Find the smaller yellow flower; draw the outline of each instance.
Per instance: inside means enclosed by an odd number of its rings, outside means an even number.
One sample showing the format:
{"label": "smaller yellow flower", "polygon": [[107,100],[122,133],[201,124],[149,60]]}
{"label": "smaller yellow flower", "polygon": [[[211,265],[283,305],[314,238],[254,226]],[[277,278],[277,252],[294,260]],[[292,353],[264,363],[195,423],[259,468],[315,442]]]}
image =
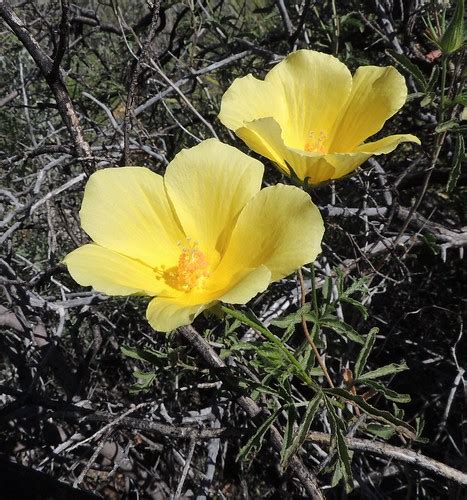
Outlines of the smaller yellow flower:
{"label": "smaller yellow flower", "polygon": [[391,152],[402,142],[420,143],[418,138],[409,134],[393,135],[373,142],[363,143],[367,139],[380,131],[386,121],[398,111],[406,101],[407,90],[403,76],[393,67],[361,66],[352,77],[347,67],[333,56],[310,50],[300,50],[291,54],[269,71],[263,82],[250,75],[236,79],[223,96],[219,116],[221,122],[236,133],[251,149],[273,161],[287,175],[292,175],[290,167],[299,179],[313,185],[347,175],[372,156]]}
{"label": "smaller yellow flower", "polygon": [[94,173],[87,183],[80,213],[81,225],[94,242],[72,251],[64,260],[72,277],[80,284],[110,295],[140,294],[153,296],[147,310],[147,319],[156,331],[169,331],[192,322],[197,315],[219,301],[242,305],[267,288],[270,282],[283,278],[305,264],[313,261],[319,252],[324,229],[323,222],[318,210],[307,194],[297,188],[280,184],[260,190],[264,165],[234,148],[211,138],[195,147],[181,151],[168,166],[164,178],[142,167],[107,168]]}

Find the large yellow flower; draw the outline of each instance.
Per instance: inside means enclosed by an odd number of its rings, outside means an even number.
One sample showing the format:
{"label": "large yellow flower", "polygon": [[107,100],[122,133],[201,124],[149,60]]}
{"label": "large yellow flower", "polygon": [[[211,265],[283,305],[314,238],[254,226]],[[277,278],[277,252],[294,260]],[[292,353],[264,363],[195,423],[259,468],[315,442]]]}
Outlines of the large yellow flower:
{"label": "large yellow flower", "polygon": [[236,133],[251,149],[275,162],[284,173],[291,175],[289,165],[300,179],[314,185],[332,179],[336,179],[346,175],[354,170],[371,156],[391,152],[402,142],[420,143],[418,138],[410,134],[394,135],[373,142],[363,143],[366,139],[377,133],[388,119],[396,113],[406,101],[407,90],[403,76],[393,67],[364,66],[357,69],[353,78],[347,67],[333,56],[309,50],[300,50],[291,54],[273,68],[262,82],[251,75],[235,80],[223,96],[219,118],[223,124]]}
{"label": "large yellow flower", "polygon": [[79,283],[109,295],[141,294],[154,296],[147,309],[147,319],[155,330],[168,331],[190,323],[202,311],[219,301],[241,305],[266,289],[270,282],[283,278],[301,266],[314,260],[319,252],[324,229],[321,215],[307,194],[297,188],[280,184],[260,190],[264,165],[234,148],[211,138],[194,147],[181,151],[168,166],[164,178],[142,167],[107,168],[94,173],[87,183],[80,213],[81,225],[94,242],[76,249],[65,257],[65,262],[72,277]]}

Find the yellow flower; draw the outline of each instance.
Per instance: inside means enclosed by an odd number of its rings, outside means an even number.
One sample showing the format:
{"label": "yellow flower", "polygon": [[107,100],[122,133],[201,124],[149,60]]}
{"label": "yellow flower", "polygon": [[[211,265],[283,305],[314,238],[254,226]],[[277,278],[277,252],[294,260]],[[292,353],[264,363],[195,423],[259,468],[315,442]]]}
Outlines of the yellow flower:
{"label": "yellow flower", "polygon": [[347,67],[333,56],[309,50],[300,50],[291,54],[273,68],[262,82],[251,75],[235,80],[223,96],[219,118],[222,123],[237,134],[251,149],[273,161],[286,175],[292,175],[289,165],[299,179],[313,185],[347,175],[372,156],[391,152],[402,142],[420,143],[418,138],[410,134],[394,135],[373,142],[363,143],[366,139],[380,131],[385,122],[399,110],[406,101],[407,90],[403,76],[394,67],[361,66],[352,77]]}
{"label": "yellow flower", "polygon": [[280,184],[260,190],[264,165],[234,148],[211,138],[194,147],[181,151],[168,166],[164,178],[142,167],[107,168],[94,173],[87,183],[80,213],[81,225],[94,242],[76,249],[65,257],[65,262],[72,277],[80,284],[110,295],[144,294],[155,297],[150,301],[147,311],[147,319],[155,330],[169,331],[192,322],[195,317],[218,301],[242,305],[267,288],[270,282],[281,279],[305,264],[313,261],[319,252],[324,229],[321,215],[307,194],[297,188]]}

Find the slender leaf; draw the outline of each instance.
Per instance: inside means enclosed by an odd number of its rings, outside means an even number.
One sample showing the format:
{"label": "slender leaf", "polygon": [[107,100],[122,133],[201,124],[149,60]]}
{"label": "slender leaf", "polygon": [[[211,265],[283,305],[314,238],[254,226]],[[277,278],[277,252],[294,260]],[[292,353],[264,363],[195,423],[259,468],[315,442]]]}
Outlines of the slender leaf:
{"label": "slender leaf", "polygon": [[465,36],[464,13],[464,0],[457,0],[454,14],[439,43],[444,53],[451,54],[460,49],[464,44]]}
{"label": "slender leaf", "polygon": [[281,458],[281,467],[285,470],[289,466],[290,461],[300,448],[306,439],[310,427],[318,409],[323,395],[319,393],[309,402],[304,416],[297,433],[292,443],[285,451]]}
{"label": "slender leaf", "polygon": [[339,474],[336,474],[333,480],[338,481],[342,475],[347,489],[352,488],[353,478],[352,480],[351,460],[343,431],[343,425],[336,412],[331,402],[326,397],[325,399],[326,407],[328,411],[328,416],[331,427],[331,435],[332,433],[331,441],[335,442],[336,449],[338,456],[340,467]]}
{"label": "slender leaf", "polygon": [[393,363],[369,372],[363,374],[358,377],[358,381],[370,380],[383,377],[392,374],[401,372],[409,369],[406,363],[400,364]]}
{"label": "slender leaf", "polygon": [[464,138],[462,134],[457,134],[456,139],[453,156],[453,163],[447,185],[446,190],[449,194],[453,191],[456,186],[461,172],[461,168],[462,164],[465,159],[465,147]]}
{"label": "slender leaf", "polygon": [[435,132],[439,134],[450,130],[454,130],[459,128],[459,123],[455,120],[448,120],[450,121],[443,122],[439,124],[435,127]]}
{"label": "slender leaf", "polygon": [[358,292],[366,292],[368,288],[368,278],[366,277],[360,277],[362,278],[354,279],[349,287],[342,292],[344,293],[339,294],[339,298],[344,297],[348,297]]}
{"label": "slender leaf", "polygon": [[253,435],[248,441],[240,450],[237,457],[237,460],[247,460],[254,451],[257,451],[261,448],[262,442],[266,433],[272,425],[281,410],[281,407],[279,407],[261,424]]}
{"label": "slender leaf", "polygon": [[380,410],[374,407],[367,402],[360,396],[351,394],[350,392],[340,388],[334,388],[332,389],[323,389],[323,392],[339,397],[345,400],[354,402],[361,410],[378,420],[385,422],[394,426],[397,431],[403,434],[410,439],[414,439],[415,437],[414,429],[408,424],[393,415],[389,412],[384,410]]}
{"label": "slender leaf", "polygon": [[120,349],[123,355],[130,358],[151,363],[156,364],[162,359],[166,359],[167,355],[161,352],[149,348],[143,349],[135,347],[125,346],[121,346]]}
{"label": "slender leaf", "polygon": [[341,302],[345,302],[350,304],[356,308],[361,314],[365,320],[368,319],[368,313],[367,309],[363,304],[356,300],[352,298],[343,296],[345,297],[340,298]]}
{"label": "slender leaf", "polygon": [[388,426],[377,423],[369,423],[365,425],[365,430],[373,434],[386,440],[390,439],[395,434],[395,430],[392,426]]}
{"label": "slender leaf", "polygon": [[359,378],[366,364],[369,355],[373,347],[377,334],[379,330],[378,328],[372,328],[366,337],[365,342],[358,356],[355,365],[354,372],[354,378],[357,379]]}
{"label": "slender leaf", "polygon": [[405,55],[397,53],[393,50],[387,50],[387,52],[408,74],[412,76],[419,86],[422,91],[427,91],[428,83],[424,75],[418,66],[410,61]]}
{"label": "slender leaf", "polygon": [[401,394],[388,388],[382,384],[371,380],[368,380],[363,383],[367,386],[372,388],[378,392],[384,395],[386,399],[399,403],[407,403],[411,401],[411,398],[409,394]]}
{"label": "slender leaf", "polygon": [[352,327],[346,323],[334,318],[326,317],[321,320],[321,325],[327,327],[331,329],[340,335],[345,337],[357,343],[361,344],[365,344],[364,338]]}
{"label": "slender leaf", "polygon": [[295,312],[288,315],[282,318],[278,318],[270,323],[281,328],[287,328],[292,324],[296,324],[302,322],[302,315],[309,312],[312,304],[307,303],[302,307]]}
{"label": "slender leaf", "polygon": [[283,443],[281,451],[281,465],[287,453],[287,451],[291,446],[293,442],[294,436],[294,425],[296,421],[297,415],[297,410],[295,404],[289,404],[287,411],[287,421],[285,429]]}

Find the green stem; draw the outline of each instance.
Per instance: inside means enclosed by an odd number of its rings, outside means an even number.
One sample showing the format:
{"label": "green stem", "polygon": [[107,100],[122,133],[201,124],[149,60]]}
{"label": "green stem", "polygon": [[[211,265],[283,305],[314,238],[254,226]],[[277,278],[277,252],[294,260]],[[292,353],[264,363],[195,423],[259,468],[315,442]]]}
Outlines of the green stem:
{"label": "green stem", "polygon": [[252,319],[248,318],[245,314],[230,308],[221,303],[220,307],[223,312],[242,322],[244,324],[256,330],[279,348],[295,368],[302,379],[306,384],[318,392],[322,390],[305,371],[299,362],[289,350],[285,346],[281,340],[264,326],[260,324]]}

